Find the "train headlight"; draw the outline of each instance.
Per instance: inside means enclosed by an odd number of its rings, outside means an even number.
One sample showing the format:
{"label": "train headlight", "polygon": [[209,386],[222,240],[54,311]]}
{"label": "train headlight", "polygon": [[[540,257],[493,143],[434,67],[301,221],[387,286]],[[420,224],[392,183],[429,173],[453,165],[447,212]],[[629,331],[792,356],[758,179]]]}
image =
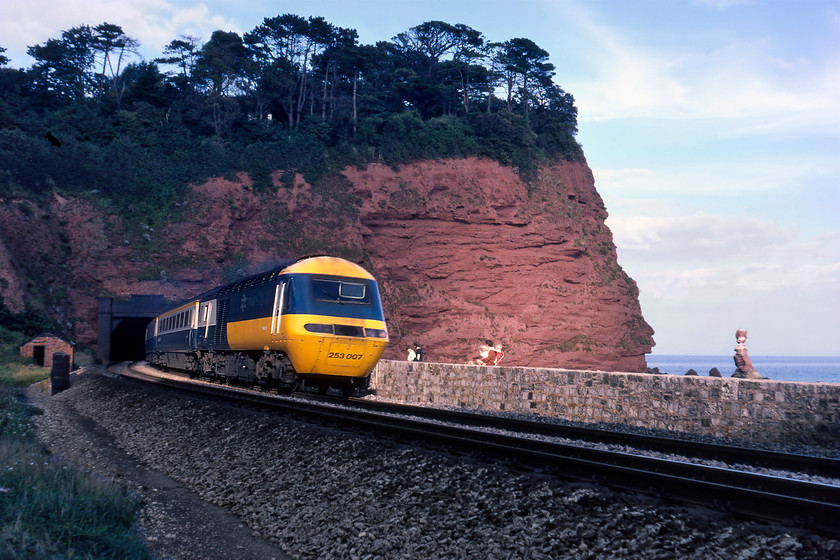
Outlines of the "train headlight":
{"label": "train headlight", "polygon": [[365,336],[375,338],[387,338],[387,332],[382,329],[377,329],[365,328]]}

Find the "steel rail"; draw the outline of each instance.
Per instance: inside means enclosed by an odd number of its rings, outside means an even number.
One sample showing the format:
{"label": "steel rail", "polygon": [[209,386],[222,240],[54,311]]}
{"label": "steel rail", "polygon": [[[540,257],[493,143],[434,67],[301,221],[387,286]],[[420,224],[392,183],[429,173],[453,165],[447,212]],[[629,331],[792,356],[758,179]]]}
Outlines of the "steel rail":
{"label": "steel rail", "polygon": [[502,430],[576,440],[583,440],[607,444],[627,445],[633,448],[680,455],[778,470],[799,472],[833,478],[840,478],[840,459],[706,442],[629,432],[621,432],[583,426],[566,425],[544,421],[534,421],[466,411],[462,411],[353,399],[352,405],[383,412],[430,418],[466,425],[480,426]]}
{"label": "steel rail", "polygon": [[455,453],[473,453],[491,459],[542,471],[564,479],[594,482],[610,488],[656,496],[663,499],[691,503],[746,516],[814,530],[840,537],[840,487],[831,485],[639,455],[534,439],[519,435],[483,431],[474,427],[450,425],[432,421],[396,416],[382,412],[342,407],[324,403],[284,398],[235,388],[159,377],[128,371],[127,367],[116,373],[170,387],[227,400],[231,400],[310,417],[348,428],[363,428],[447,449]]}

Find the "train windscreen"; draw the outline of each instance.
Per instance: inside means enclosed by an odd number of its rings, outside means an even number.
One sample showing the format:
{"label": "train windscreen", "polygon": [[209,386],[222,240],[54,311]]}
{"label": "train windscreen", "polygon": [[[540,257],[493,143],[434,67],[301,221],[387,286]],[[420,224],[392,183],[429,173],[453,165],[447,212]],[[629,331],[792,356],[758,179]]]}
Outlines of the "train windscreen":
{"label": "train windscreen", "polygon": [[323,301],[343,303],[354,303],[369,304],[370,300],[366,284],[352,281],[342,280],[312,279],[312,285],[314,298],[319,301]]}
{"label": "train windscreen", "polygon": [[378,289],[375,281],[359,278],[329,277],[311,275],[308,279],[299,278],[297,282],[290,282],[290,290],[294,295],[290,299],[288,310],[283,312],[301,314],[307,314],[380,320],[384,320]]}

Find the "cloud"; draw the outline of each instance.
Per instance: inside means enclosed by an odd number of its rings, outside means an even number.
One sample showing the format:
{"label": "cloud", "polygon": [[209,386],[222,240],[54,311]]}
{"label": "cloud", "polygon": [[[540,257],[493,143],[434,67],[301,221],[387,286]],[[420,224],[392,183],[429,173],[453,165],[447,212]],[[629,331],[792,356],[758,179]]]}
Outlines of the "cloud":
{"label": "cloud", "polygon": [[722,346],[711,353],[722,353],[731,342],[729,332],[743,326],[760,330],[760,343],[754,348],[764,354],[840,354],[840,233],[833,232],[816,235],[802,235],[796,227],[786,227],[765,218],[699,215],[675,216],[636,216],[609,218],[607,224],[613,232],[621,265],[640,287],[640,300],[645,318],[657,332],[658,353],[703,353],[711,350],[710,336],[716,337]]}
{"label": "cloud", "polygon": [[710,308],[722,304],[753,304],[758,301],[801,299],[811,301],[821,300],[826,303],[833,301],[837,310],[836,304],[840,301],[840,263],[806,264],[792,266],[773,264],[751,264],[740,266],[732,264],[716,268],[702,267],[685,270],[640,271],[635,279],[643,288],[643,292],[648,299],[657,301],[659,305],[692,305]]}
{"label": "cloud", "polygon": [[[797,38],[788,34],[782,21],[774,28],[753,28],[748,18],[765,14],[759,2],[738,12],[738,17],[713,30],[706,25],[693,29],[688,18],[698,15],[688,6],[681,12],[679,20],[666,30],[650,27],[646,35],[631,34],[627,29],[607,24],[609,16],[577,3],[573,21],[586,35],[587,48],[579,54],[589,62],[592,77],[563,84],[574,93],[582,122],[621,119],[705,120],[714,119],[729,121],[730,133],[748,135],[780,130],[795,130],[837,135],[840,125],[840,62],[837,58],[836,41],[829,39],[823,49],[818,40],[812,50],[785,57],[775,53],[788,51]],[[716,8],[725,8],[741,2],[730,0],[710,1],[703,3]],[[832,30],[820,29],[814,33],[830,34]]]}
{"label": "cloud", "polygon": [[610,216],[607,221],[622,259],[651,265],[668,262],[679,268],[685,267],[686,263],[725,264],[736,263],[743,267],[759,264],[763,266],[802,266],[812,263],[836,263],[840,257],[840,233],[835,232],[809,236],[802,236],[796,227],[787,227],[769,220],[748,216],[734,216],[697,214],[678,216]]}
{"label": "cloud", "polygon": [[621,216],[608,218],[607,224],[613,233],[616,245],[621,248],[621,254],[630,258],[642,258],[648,261],[682,261],[725,262],[747,258],[754,254],[765,255],[779,251],[779,247],[785,246],[799,240],[795,229],[782,227],[772,223],[752,217],[739,217],[712,215],[695,215],[691,216]]}
{"label": "cloud", "polygon": [[[776,193],[789,190],[816,181],[830,181],[833,191],[840,191],[840,160],[833,154],[803,154],[798,151],[786,154],[768,150],[753,155],[743,152],[739,144],[731,146],[730,150],[738,150],[737,154],[727,154],[727,146],[721,141],[719,145],[720,151],[708,157],[699,156],[693,161],[685,162],[681,158],[667,166],[653,168],[594,168],[593,172],[599,192],[607,198],[613,195],[638,197],[654,195],[660,197],[713,196],[724,194],[747,194]],[[685,150],[694,153],[688,145]]]}
{"label": "cloud", "polygon": [[618,30],[603,23],[600,17],[582,4],[575,4],[574,9],[563,14],[571,19],[571,25],[586,36],[587,49],[579,51],[581,58],[587,59],[596,78],[584,80],[572,80],[564,84],[567,90],[574,93],[582,120],[596,120],[643,116],[647,116],[662,109],[678,105],[684,100],[687,92],[685,86],[671,76],[669,69],[678,65],[681,57],[676,51],[664,52],[652,46],[643,46],[629,40]]}
{"label": "cloud", "polygon": [[168,43],[182,35],[198,37],[203,41],[209,40],[212,32],[218,29],[242,33],[238,23],[228,18],[212,15],[207,5],[201,2],[186,6],[182,6],[178,3],[168,2],[159,0],[155,2],[156,9],[146,14],[144,18],[138,22],[138,31],[144,38],[144,42],[154,53],[153,57],[159,55]]}
{"label": "cloud", "polygon": [[76,0],[72,2],[59,2],[43,0],[29,0],[25,2],[7,2],[3,9],[3,16],[0,20],[0,35],[3,47],[7,48],[12,67],[28,67],[33,61],[25,54],[26,47],[41,44],[51,38],[59,38],[63,31],[82,25],[97,25],[104,22],[119,24],[127,35],[141,42],[141,51],[145,59],[152,59],[160,55],[164,46],[180,35],[187,34],[200,37],[206,41],[215,29],[239,31],[233,20],[211,14],[205,2],[191,2],[185,3],[166,0],[147,0],[140,2],[131,2],[124,0]]}
{"label": "cloud", "polygon": [[753,355],[840,355],[840,323],[837,319],[840,308],[840,262],[827,264],[791,266],[765,265],[732,266],[711,268],[703,267],[682,271],[636,271],[633,275],[640,287],[640,300],[646,319],[656,331],[657,352],[665,354],[726,353],[733,343],[732,335],[736,328],[748,328],[751,335],[750,350]]}

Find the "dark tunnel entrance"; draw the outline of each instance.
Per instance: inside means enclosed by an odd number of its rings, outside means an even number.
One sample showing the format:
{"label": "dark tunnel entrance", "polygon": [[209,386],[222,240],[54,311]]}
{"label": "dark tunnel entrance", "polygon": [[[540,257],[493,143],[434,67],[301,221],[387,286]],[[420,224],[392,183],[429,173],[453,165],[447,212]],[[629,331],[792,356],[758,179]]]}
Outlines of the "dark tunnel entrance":
{"label": "dark tunnel entrance", "polygon": [[99,298],[99,316],[97,349],[100,360],[105,363],[120,361],[137,361],[145,358],[145,331],[147,324],[157,316],[173,306],[173,302],[165,301],[162,295],[133,295],[127,300],[115,300],[111,298]]}
{"label": "dark tunnel entrance", "polygon": [[145,359],[145,331],[147,324],[155,317],[131,317],[117,320],[111,334],[110,355],[110,361],[116,362],[123,361],[136,361]]}

